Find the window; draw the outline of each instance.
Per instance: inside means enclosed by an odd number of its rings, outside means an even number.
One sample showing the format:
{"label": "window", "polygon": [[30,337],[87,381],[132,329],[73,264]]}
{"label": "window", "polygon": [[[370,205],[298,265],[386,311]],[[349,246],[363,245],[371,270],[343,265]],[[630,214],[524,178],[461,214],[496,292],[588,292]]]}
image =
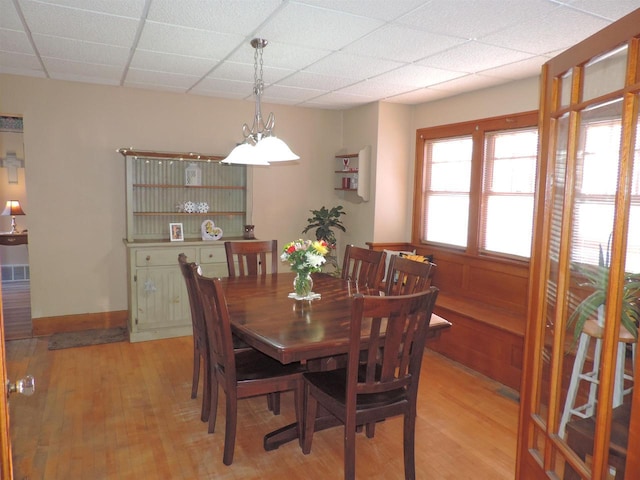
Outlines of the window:
{"label": "window", "polygon": [[530,255],[532,234],[537,148],[538,135],[537,128],[530,128],[487,133],[485,137],[484,176],[482,199],[482,223],[480,245],[481,251],[502,253],[525,257]]}
{"label": "window", "polygon": [[424,197],[425,203],[425,240],[432,242],[443,243],[460,246],[466,246],[467,238],[467,227],[470,187],[472,147],[472,140],[470,136],[450,139],[436,140],[427,143],[427,186]]}
{"label": "window", "polygon": [[538,135],[537,130],[537,112],[419,130],[417,134],[422,144],[417,163],[420,194],[415,200],[417,222],[414,226],[414,235],[420,243],[431,243],[465,249],[466,253],[490,255],[494,254],[529,258],[531,247]]}
{"label": "window", "polygon": [[[609,265],[616,193],[619,173],[619,157],[621,134],[621,101],[616,101],[606,105],[606,115],[595,115],[591,113],[605,108],[587,110],[583,115],[583,122],[580,132],[580,140],[577,158],[576,200],[572,236],[571,261],[578,263],[596,265]],[[630,218],[637,219],[640,212],[640,183],[638,179],[640,172],[637,167],[640,156],[640,126],[636,134],[636,144],[633,155],[635,159],[630,204]],[[626,271],[640,272],[640,243],[638,239],[637,231],[633,231],[636,224],[630,222],[627,244]]]}

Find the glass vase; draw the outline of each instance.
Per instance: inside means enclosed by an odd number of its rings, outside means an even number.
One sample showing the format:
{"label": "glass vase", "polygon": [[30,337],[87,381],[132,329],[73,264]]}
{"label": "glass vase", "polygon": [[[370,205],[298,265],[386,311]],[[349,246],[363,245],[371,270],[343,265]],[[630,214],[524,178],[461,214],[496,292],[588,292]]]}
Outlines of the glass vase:
{"label": "glass vase", "polygon": [[299,297],[308,297],[312,291],[313,285],[313,280],[309,272],[298,272],[295,277],[293,283],[295,294]]}

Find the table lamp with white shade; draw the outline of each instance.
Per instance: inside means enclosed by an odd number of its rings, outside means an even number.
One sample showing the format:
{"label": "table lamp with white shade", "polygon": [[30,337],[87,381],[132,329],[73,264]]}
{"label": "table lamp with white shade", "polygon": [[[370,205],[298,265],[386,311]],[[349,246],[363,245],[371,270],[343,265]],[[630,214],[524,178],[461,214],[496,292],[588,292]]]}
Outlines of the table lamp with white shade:
{"label": "table lamp with white shade", "polygon": [[25,215],[25,213],[22,209],[18,200],[8,200],[5,207],[4,211],[0,215],[6,216],[11,214],[11,229],[10,234],[15,234],[19,233],[16,227],[15,216],[18,215]]}

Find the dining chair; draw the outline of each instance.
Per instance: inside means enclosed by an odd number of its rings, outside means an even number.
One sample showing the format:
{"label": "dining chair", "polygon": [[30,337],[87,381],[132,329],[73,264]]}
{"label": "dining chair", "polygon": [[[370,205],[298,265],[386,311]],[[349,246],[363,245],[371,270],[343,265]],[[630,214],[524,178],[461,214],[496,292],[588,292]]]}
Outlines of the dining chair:
{"label": "dining chair", "polygon": [[[192,264],[197,270],[197,265],[189,262],[185,254],[182,253],[178,255],[178,262],[185,281],[188,295],[191,316],[193,336],[193,349],[194,355],[193,362],[191,398],[196,398],[199,384],[201,366],[203,369],[203,396],[201,414],[201,420],[204,422],[208,420],[209,414],[210,400],[209,396],[210,390],[208,383],[210,377],[208,373],[207,337],[205,327],[204,313],[197,289],[195,277],[193,273]],[[253,348],[233,334],[232,338],[234,350],[239,351]],[[268,403],[268,408],[275,414],[279,414],[279,403],[274,400]],[[275,410],[273,404],[277,404],[278,411]]]}
{"label": "dining chair", "polygon": [[[404,438],[403,442],[405,479],[415,479],[415,436],[416,404],[423,352],[432,312],[439,291],[435,286],[425,291],[410,295],[394,296],[365,296],[357,293],[352,301],[349,341],[348,362],[346,368],[329,371],[303,373],[305,391],[304,404],[303,453],[310,454],[318,403],[344,425],[344,479],[355,479],[355,435],[358,427],[398,415],[404,415]],[[361,351],[367,351],[366,363],[361,363]]]}
{"label": "dining chair", "polygon": [[419,292],[428,289],[431,285],[431,280],[437,266],[427,260],[423,261],[417,261],[398,255],[392,255],[390,260],[384,289],[385,295],[405,295]]}
{"label": "dining chair", "polygon": [[210,400],[209,396],[210,390],[208,383],[209,376],[208,373],[207,342],[204,319],[204,315],[198,294],[193,271],[185,254],[181,252],[178,256],[178,261],[181,272],[185,280],[188,296],[190,309],[193,334],[193,361],[191,398],[196,398],[199,384],[201,363],[204,369],[203,376],[203,395],[201,413],[201,419],[203,422],[208,420],[209,416]]}
{"label": "dining chair", "polygon": [[384,272],[386,253],[383,251],[377,251],[351,245],[346,245],[341,276],[343,279],[353,281],[359,287],[377,288],[380,286]]}
{"label": "dining chair", "polygon": [[[277,240],[266,240],[264,241],[228,241],[224,242],[226,255],[229,277],[243,276],[248,275],[264,275],[268,273],[277,273],[278,267],[279,256]],[[266,261],[269,253],[270,255],[270,262]],[[270,272],[267,267],[270,263]]]}
{"label": "dining chair", "polygon": [[301,422],[303,394],[301,374],[306,370],[300,363],[283,364],[272,358],[254,349],[238,351],[234,351],[229,313],[225,295],[219,279],[202,277],[192,266],[198,290],[204,309],[204,315],[207,334],[211,379],[209,383],[211,390],[210,397],[211,401],[208,432],[213,434],[216,424],[218,395],[218,385],[224,390],[226,399],[225,439],[224,443],[223,464],[230,465],[233,461],[238,412],[237,401],[244,398],[294,390],[294,402],[299,438],[301,438]]}
{"label": "dining chair", "polygon": [[[225,241],[225,248],[229,277],[244,276],[266,275],[268,270],[272,273],[277,273],[278,267],[279,254],[277,240],[266,240],[264,241]],[[267,401],[268,409],[276,415],[280,414],[280,397],[278,393],[267,395]],[[268,255],[270,258],[270,269],[267,268],[268,264]]]}

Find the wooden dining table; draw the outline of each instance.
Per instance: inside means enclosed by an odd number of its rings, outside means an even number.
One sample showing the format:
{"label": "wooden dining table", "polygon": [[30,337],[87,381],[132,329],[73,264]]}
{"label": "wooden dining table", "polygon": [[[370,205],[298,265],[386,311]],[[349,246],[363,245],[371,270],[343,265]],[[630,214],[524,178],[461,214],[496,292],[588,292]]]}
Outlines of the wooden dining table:
{"label": "wooden dining table", "polygon": [[[358,293],[369,295],[380,295],[379,289],[360,288],[353,282],[321,273],[313,274],[313,292],[320,297],[310,300],[298,300],[292,298],[294,273],[289,272],[255,276],[221,278],[230,313],[232,330],[239,338],[258,350],[284,364],[299,361],[306,364],[310,371],[335,368],[340,359],[348,352],[352,296]],[[291,424],[268,434],[264,438],[264,450],[273,450],[282,444],[297,438],[296,424]],[[431,318],[429,336],[433,337],[452,325],[448,321],[434,314]],[[330,426],[333,422],[320,419],[316,422],[317,430]],[[369,325],[365,321],[363,330]]]}

